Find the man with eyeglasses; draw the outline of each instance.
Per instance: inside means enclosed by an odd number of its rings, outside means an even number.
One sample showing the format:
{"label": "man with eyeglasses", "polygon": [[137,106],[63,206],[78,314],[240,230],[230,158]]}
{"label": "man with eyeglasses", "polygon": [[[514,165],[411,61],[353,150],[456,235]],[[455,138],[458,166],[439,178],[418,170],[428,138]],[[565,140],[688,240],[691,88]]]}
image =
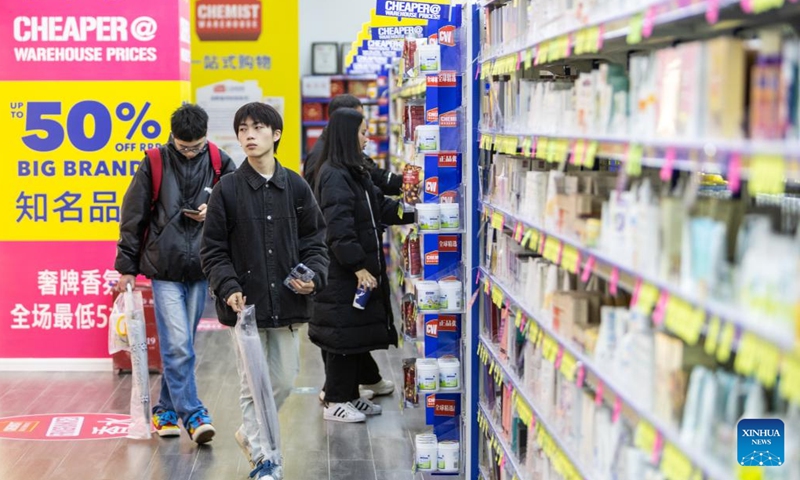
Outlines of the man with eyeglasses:
{"label": "man with eyeglasses", "polygon": [[206,300],[207,282],[201,268],[199,252],[208,199],[213,186],[220,176],[235,171],[235,166],[229,156],[212,145],[206,140],[208,115],[200,106],[185,104],[172,113],[170,141],[155,151],[148,152],[132,180],[123,200],[115,268],[121,275],[117,290],[122,291],[134,286],[136,275],[141,274],[151,279],[155,311],[163,368],[159,401],[153,409],[153,425],[161,437],[180,436],[179,417],[193,441],[200,444],[210,441],[215,433],[209,413],[198,397],[195,375],[194,337]]}

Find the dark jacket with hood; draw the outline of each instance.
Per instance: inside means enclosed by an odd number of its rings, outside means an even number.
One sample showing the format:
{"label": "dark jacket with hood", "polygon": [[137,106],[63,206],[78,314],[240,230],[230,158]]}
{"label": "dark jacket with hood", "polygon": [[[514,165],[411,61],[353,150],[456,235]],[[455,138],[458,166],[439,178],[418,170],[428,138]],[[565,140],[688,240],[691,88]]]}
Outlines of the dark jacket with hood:
{"label": "dark jacket with hood", "polygon": [[[384,169],[378,167],[374,160],[365,154],[364,156],[365,166],[368,170],[374,185],[380,189],[384,195],[397,196],[402,194],[402,176],[393,173],[388,170]],[[307,156],[304,166],[303,175],[307,182],[312,186],[312,191],[315,187],[315,169],[322,159],[322,155],[326,141],[327,131],[327,127],[320,136],[311,151]]]}
{"label": "dark jacket with hood", "polygon": [[323,289],[326,283],[329,260],[325,240],[325,222],[316,201],[307,183],[296,173],[285,168],[277,161],[273,177],[268,181],[246,161],[231,175],[225,176],[214,189],[209,204],[201,249],[202,264],[216,298],[217,313],[221,323],[232,327],[236,322],[236,315],[226,302],[227,297],[237,292],[242,292],[248,305],[255,305],[258,326],[262,328],[276,328],[309,321],[312,308],[312,295],[298,295],[282,283],[299,262],[314,271],[315,292]]}
{"label": "dark jacket with hood", "polygon": [[[414,222],[413,213],[398,216],[399,203],[386,197],[374,184],[365,169],[354,170],[325,163],[319,173],[318,198],[327,226],[327,242],[330,258],[327,287],[316,296],[314,312],[309,329],[309,336],[312,342],[329,352],[341,354],[363,353],[397,344],[397,335],[390,304],[390,291],[382,245],[379,236],[379,224],[406,224]],[[352,306],[357,286],[356,271],[366,268],[380,283],[372,292],[364,310],[357,309]]]}
{"label": "dark jacket with hood", "polygon": [[[152,205],[152,168],[149,158],[145,157],[134,176],[125,195],[122,206],[115,269],[122,274],[136,275],[141,274],[153,279],[180,282],[200,281],[205,278],[201,268],[199,253],[203,224],[183,215],[182,209],[196,209],[200,204],[208,203],[209,193],[204,189],[213,187],[215,173],[212,166],[207,146],[192,159],[188,159],[174,148],[172,142],[160,147],[162,158],[162,178],[158,200]],[[220,151],[223,175],[235,171],[235,165],[225,152]]]}

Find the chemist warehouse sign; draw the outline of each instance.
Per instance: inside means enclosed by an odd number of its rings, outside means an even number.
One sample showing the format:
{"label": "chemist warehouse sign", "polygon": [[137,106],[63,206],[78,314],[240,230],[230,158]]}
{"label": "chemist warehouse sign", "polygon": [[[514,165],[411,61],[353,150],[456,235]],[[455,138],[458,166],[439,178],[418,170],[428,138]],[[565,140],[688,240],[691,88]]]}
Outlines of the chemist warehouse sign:
{"label": "chemist warehouse sign", "polygon": [[26,0],[5,2],[0,20],[0,65],[5,80],[28,80],[32,78],[52,80],[138,80],[143,63],[161,80],[174,79],[179,76],[188,81],[191,58],[189,47],[190,37],[190,26],[188,18],[177,17],[170,9],[157,7],[154,2],[145,2],[125,7],[122,0],[93,1]]}
{"label": "chemist warehouse sign", "polygon": [[450,9],[450,0],[405,1],[401,0],[378,0],[376,11],[378,15],[390,17],[419,19],[426,20],[439,20],[448,18]]}

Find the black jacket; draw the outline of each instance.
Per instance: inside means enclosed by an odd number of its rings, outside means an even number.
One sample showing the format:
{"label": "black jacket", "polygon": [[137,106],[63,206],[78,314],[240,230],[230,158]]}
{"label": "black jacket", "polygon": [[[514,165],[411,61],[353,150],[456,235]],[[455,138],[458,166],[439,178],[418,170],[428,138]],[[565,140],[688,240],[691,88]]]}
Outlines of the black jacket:
{"label": "black jacket", "polygon": [[[153,189],[150,160],[146,157],[139,167],[125,195],[121,209],[120,232],[115,263],[115,269],[122,274],[136,275],[141,273],[149,278],[168,281],[195,281],[205,279],[200,264],[199,253],[203,224],[187,217],[180,211],[185,208],[195,209],[200,205],[208,202],[209,194],[204,188],[213,186],[214,172],[207,148],[192,159],[188,159],[170,144],[159,147],[162,155],[162,179],[158,201],[151,207]],[[220,151],[222,162],[222,175],[234,171],[236,167],[228,155]]]}
{"label": "black jacket", "polygon": [[[368,168],[374,185],[378,187],[384,195],[397,196],[402,194],[402,176],[394,174],[388,170],[377,167],[377,165],[374,160],[365,154],[364,157],[366,167]],[[320,163],[326,140],[327,127],[320,136],[311,151],[307,156],[303,170],[303,175],[307,182],[312,186],[312,190],[316,187],[315,182],[316,166]]]}
{"label": "black jacket", "polygon": [[[316,296],[314,311],[309,330],[310,340],[324,350],[341,354],[363,353],[397,344],[397,335],[392,316],[389,297],[390,291],[382,245],[379,238],[378,223],[393,224],[413,223],[413,214],[398,215],[399,203],[384,196],[365,171],[355,172],[326,163],[319,174],[318,199],[328,227],[327,237],[330,259],[327,287]],[[367,269],[379,282],[379,286],[373,290],[364,310],[355,309],[352,305],[357,287],[356,270]]]}
{"label": "black jacket", "polygon": [[257,326],[275,328],[308,321],[311,315],[312,299],[310,295],[297,295],[282,283],[297,263],[302,263],[315,272],[314,284],[317,292],[325,286],[329,262],[325,240],[325,226],[323,217],[309,186],[298,174],[283,167],[277,161],[273,177],[267,182],[246,160],[233,174],[224,177],[214,189],[209,204],[200,254],[204,271],[216,296],[217,313],[221,323],[231,326],[236,324],[236,315],[224,301],[233,293],[242,292],[248,303],[256,306]]}

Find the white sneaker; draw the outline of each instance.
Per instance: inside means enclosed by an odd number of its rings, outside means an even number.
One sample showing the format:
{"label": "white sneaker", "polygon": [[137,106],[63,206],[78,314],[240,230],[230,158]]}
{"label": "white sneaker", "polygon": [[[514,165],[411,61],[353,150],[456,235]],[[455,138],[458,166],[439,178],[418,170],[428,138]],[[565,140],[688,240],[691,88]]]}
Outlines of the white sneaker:
{"label": "white sneaker", "polygon": [[368,416],[377,415],[382,414],[382,407],[364,398],[360,398],[352,402],[353,407],[360,412]]}
{"label": "white sneaker", "polygon": [[369,385],[363,385],[363,388],[373,391],[375,396],[380,396],[389,395],[393,393],[395,386],[393,382],[385,379],[382,379],[381,381],[375,384]]}
{"label": "white sneaker", "polygon": [[331,403],[325,406],[323,414],[323,418],[326,420],[348,423],[354,423],[365,422],[366,418],[365,414],[360,412],[354,407],[352,403],[349,402],[345,403]]}
{"label": "white sneaker", "polygon": [[[359,391],[360,397],[370,400],[375,396],[375,394],[372,390],[364,389],[360,388]],[[325,391],[321,390],[319,394],[319,399],[321,403],[324,403],[325,399]]]}
{"label": "white sneaker", "polygon": [[250,464],[250,469],[255,469],[256,463],[252,459],[251,454],[252,448],[248,439],[244,433],[242,429],[244,427],[240,427],[234,434],[235,440],[238,445]]}

